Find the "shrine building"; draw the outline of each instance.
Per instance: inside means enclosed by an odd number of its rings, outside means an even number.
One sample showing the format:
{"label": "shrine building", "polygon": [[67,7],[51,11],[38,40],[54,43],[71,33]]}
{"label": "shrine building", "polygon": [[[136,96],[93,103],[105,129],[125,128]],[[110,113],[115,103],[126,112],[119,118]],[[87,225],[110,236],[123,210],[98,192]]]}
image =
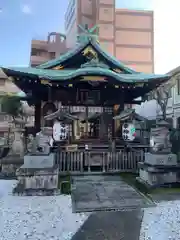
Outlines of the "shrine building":
{"label": "shrine building", "polygon": [[[77,132],[85,132],[88,136],[90,118],[97,119],[100,126],[96,138],[103,137],[108,134],[109,130],[114,137],[116,125],[113,117],[121,112],[124,108],[125,104],[138,104],[137,98],[142,97],[151,91],[170,79],[170,75],[160,75],[138,72],[126,66],[115,58],[102,49],[94,33],[96,26],[90,29],[81,27],[81,33],[78,38],[77,46],[73,49],[53,60],[44,63],[35,67],[2,67],[3,72],[12,80],[12,82],[26,94],[28,103],[35,106],[35,128],[37,133],[46,123],[43,117],[49,113],[54,112],[61,107],[67,112],[73,115],[79,116],[79,121],[75,120],[76,130],[76,135],[83,135]],[[95,116],[92,115],[91,109],[96,107]],[[85,116],[83,120],[83,116],[80,112],[84,112]],[[108,117],[99,117],[99,115],[104,116]],[[83,130],[83,121],[85,125]],[[106,128],[108,125],[108,131]]]}

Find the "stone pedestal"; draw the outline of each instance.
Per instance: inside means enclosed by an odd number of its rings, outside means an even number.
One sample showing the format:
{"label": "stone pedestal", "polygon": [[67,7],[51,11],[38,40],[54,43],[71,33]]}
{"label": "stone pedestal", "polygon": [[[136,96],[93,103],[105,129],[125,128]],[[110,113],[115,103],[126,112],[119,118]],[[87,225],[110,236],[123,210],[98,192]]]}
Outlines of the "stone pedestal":
{"label": "stone pedestal", "polygon": [[24,163],[16,172],[18,183],[14,190],[14,194],[26,195],[30,196],[31,195],[55,195],[59,194],[58,185],[58,169],[55,164],[55,156],[52,152],[48,155],[28,155],[24,156]]}
{"label": "stone pedestal", "polygon": [[178,182],[177,173],[179,171],[180,167],[177,163],[177,157],[176,155],[171,153],[167,154],[161,154],[163,153],[158,154],[152,153],[145,153],[145,161],[140,163],[139,164],[139,176],[138,180],[152,187],[159,187],[164,185],[176,183]]}
{"label": "stone pedestal", "polygon": [[11,149],[11,155],[20,155],[18,156],[23,157],[24,153],[24,144],[22,138],[22,132],[23,134],[22,130],[18,129],[14,129],[14,138]]}
{"label": "stone pedestal", "polygon": [[51,153],[47,155],[43,154],[35,155],[28,154],[30,155],[25,155],[24,158],[24,165],[21,166],[21,168],[34,169],[40,169],[49,168],[53,168],[55,164],[55,155],[52,153]]}
{"label": "stone pedestal", "polygon": [[143,163],[153,166],[157,166],[155,167],[160,166],[160,167],[163,166],[176,166],[177,164],[177,158],[176,154],[169,153],[169,154],[160,153],[158,154],[159,153],[154,154],[156,153],[151,153],[147,152],[146,154],[145,152],[145,162]]}
{"label": "stone pedestal", "polygon": [[150,134],[150,151],[149,153],[145,153],[145,160],[146,161],[139,163],[139,176],[138,180],[146,184],[151,187],[158,187],[177,183],[178,181],[178,174],[177,174],[180,168],[180,167],[177,162],[177,157],[176,155],[171,153],[171,145],[169,137],[170,136],[169,129],[169,123],[166,122],[162,120],[162,121],[157,122],[156,128],[152,128]]}

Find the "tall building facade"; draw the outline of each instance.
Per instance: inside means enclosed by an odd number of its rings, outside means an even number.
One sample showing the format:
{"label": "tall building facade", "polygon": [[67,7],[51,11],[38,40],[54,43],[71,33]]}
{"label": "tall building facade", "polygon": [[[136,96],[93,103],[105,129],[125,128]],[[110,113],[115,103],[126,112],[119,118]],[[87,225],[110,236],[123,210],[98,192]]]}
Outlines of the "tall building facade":
{"label": "tall building facade", "polygon": [[[127,9],[124,9],[124,5],[121,5],[119,0],[117,5],[115,0],[70,0],[65,16],[66,48],[72,48],[76,43],[76,37],[80,30],[78,27],[79,24],[83,25],[88,24],[89,27],[93,26],[97,24],[99,28],[99,40],[104,49],[126,64],[128,66],[133,68],[138,71],[149,72],[154,72],[154,36],[153,15],[153,11],[148,10],[152,8],[149,0],[140,1],[140,7],[138,8],[138,3],[133,2],[133,0],[125,0]],[[135,7],[139,10],[133,10]],[[116,8],[121,7],[123,8]]]}
{"label": "tall building facade", "polygon": [[99,30],[99,40],[104,49],[128,66],[138,71],[149,72],[154,72],[154,36],[153,13],[151,4],[152,0],[142,0],[138,2],[134,0],[119,1],[111,0],[70,0],[65,15],[65,20],[64,24],[65,28],[65,35],[58,33],[50,33],[48,36],[46,41],[32,40],[31,49],[31,54],[30,65],[35,66],[58,56],[61,54],[72,48],[76,45],[76,40],[80,30],[77,26],[86,24],[90,27],[98,24]]}

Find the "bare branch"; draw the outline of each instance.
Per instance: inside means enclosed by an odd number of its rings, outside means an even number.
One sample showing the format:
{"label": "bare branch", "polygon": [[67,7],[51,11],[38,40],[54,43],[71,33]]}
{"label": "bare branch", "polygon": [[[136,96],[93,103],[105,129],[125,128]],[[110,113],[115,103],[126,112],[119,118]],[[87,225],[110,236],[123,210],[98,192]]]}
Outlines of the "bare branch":
{"label": "bare branch", "polygon": [[169,92],[170,94],[171,88],[175,85],[176,81],[175,78],[172,77],[168,82],[164,84],[157,88],[158,89],[153,90],[152,94],[153,98],[157,101],[158,105],[160,106],[164,121],[166,117],[166,110],[169,97]]}

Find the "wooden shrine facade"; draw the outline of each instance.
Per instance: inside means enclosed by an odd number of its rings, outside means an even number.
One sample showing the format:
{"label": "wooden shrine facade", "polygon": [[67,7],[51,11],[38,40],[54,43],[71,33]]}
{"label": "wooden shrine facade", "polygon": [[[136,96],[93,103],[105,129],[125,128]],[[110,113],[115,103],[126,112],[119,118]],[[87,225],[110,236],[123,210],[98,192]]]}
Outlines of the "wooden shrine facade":
{"label": "wooden shrine facade", "polygon": [[[86,118],[88,115],[88,107],[102,107],[105,113],[107,108],[111,115],[111,121],[114,121],[112,117],[124,109],[124,104],[136,104],[140,103],[134,99],[143,96],[161,84],[169,80],[170,76],[168,75],[158,75],[141,73],[127,67],[121,62],[116,59],[103,50],[95,38],[93,38],[92,29],[88,32],[86,28],[84,33],[78,39],[79,44],[73,49],[56,59],[47,62],[36,67],[30,67],[24,68],[18,67],[6,68],[2,67],[2,69],[7,76],[26,94],[28,103],[35,106],[35,125],[36,131],[40,131],[42,117],[45,113],[55,111],[57,107],[57,103],[61,103],[62,106],[69,108],[69,106],[85,106]],[[42,102],[51,103],[56,103],[54,109],[42,110]],[[101,124],[103,122],[102,117]]]}

